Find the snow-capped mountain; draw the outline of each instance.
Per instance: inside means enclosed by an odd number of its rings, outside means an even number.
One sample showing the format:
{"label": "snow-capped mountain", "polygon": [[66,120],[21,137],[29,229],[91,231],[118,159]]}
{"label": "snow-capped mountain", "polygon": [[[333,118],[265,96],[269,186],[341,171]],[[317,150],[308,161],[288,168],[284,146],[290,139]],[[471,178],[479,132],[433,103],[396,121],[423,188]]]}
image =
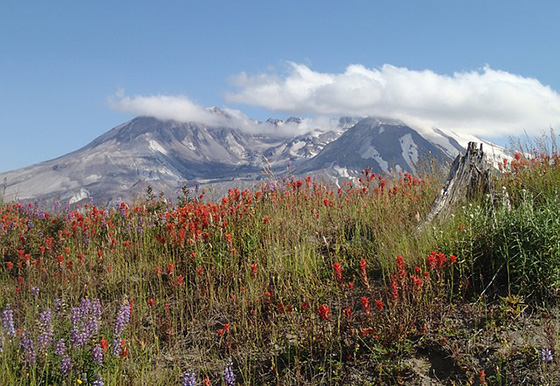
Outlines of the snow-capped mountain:
{"label": "snow-capped mountain", "polygon": [[[68,200],[73,203],[92,198],[99,204],[106,204],[121,197],[130,199],[144,195],[148,184],[156,192],[164,192],[168,197],[175,198],[183,185],[203,184],[209,186],[249,184],[266,177],[262,172],[265,167],[273,170],[278,176],[290,163],[292,171],[308,174],[321,171],[336,177],[349,177],[368,167],[377,172],[396,170],[415,172],[422,157],[428,154],[444,160],[450,160],[462,151],[468,141],[473,140],[437,130],[415,130],[401,123],[368,118],[361,119],[344,117],[325,125],[326,129],[311,126],[305,119],[270,120],[260,126],[267,129],[253,132],[223,125],[214,127],[192,122],[163,121],[147,117],[138,117],[109,131],[82,148],[61,157],[24,168],[0,174],[0,181],[5,181],[4,197],[8,200]],[[288,137],[278,135],[280,128],[288,126],[301,134]],[[214,108],[213,113],[226,116],[221,110]]]}

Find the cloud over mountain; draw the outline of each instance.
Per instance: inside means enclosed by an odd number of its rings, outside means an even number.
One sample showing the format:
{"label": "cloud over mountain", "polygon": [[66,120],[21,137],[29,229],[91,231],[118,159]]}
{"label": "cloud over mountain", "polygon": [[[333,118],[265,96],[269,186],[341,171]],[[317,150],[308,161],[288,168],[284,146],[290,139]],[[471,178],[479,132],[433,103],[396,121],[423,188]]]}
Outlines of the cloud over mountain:
{"label": "cloud over mountain", "polygon": [[429,70],[417,71],[385,64],[382,68],[370,69],[362,65],[349,65],[343,73],[322,73],[313,70],[306,65],[290,62],[287,74],[267,73],[252,75],[241,73],[233,78],[233,84],[238,90],[227,95],[230,102],[263,107],[269,110],[294,114],[378,116],[399,119],[411,125],[444,128],[477,135],[490,136],[517,135],[525,133],[539,134],[550,126],[560,127],[560,94],[537,80],[485,67],[479,71],[459,72],[449,75],[441,75]]}
{"label": "cloud over mountain", "polygon": [[297,122],[286,121],[279,125],[274,125],[267,122],[260,122],[250,119],[240,110],[225,108],[221,110],[214,107],[203,107],[184,95],[158,95],[144,96],[140,95],[130,96],[125,95],[124,91],[120,90],[112,97],[108,101],[111,108],[136,115],[152,117],[162,120],[172,120],[184,123],[194,122],[213,127],[231,127],[252,134],[264,133],[281,137],[292,137],[318,128],[327,129],[336,129],[337,121],[322,117],[316,117],[312,119],[304,119]]}

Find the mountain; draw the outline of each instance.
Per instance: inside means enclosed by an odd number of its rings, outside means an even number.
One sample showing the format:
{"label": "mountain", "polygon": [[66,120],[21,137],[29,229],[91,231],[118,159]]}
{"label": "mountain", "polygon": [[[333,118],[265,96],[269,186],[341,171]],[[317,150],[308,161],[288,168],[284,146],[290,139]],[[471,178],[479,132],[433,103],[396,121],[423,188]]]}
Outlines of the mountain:
{"label": "mountain", "polygon": [[[93,198],[98,204],[107,204],[120,198],[131,199],[144,196],[148,185],[156,192],[164,192],[167,197],[175,198],[183,185],[193,186],[198,183],[213,188],[254,185],[257,180],[271,177],[263,172],[265,168],[279,176],[289,167],[291,171],[303,174],[326,173],[334,179],[355,176],[368,166],[375,172],[394,170],[415,172],[421,159],[428,154],[443,160],[450,160],[461,152],[470,138],[462,137],[439,130],[416,130],[399,122],[367,118],[361,119],[344,117],[328,124],[328,128],[311,127],[305,119],[270,120],[259,126],[261,130],[248,131],[225,125],[210,126],[192,122],[163,121],[148,117],[138,117],[109,131],[82,148],[58,158],[9,172],[0,173],[0,180],[5,182],[4,197],[8,200],[68,201],[76,203]],[[287,127],[304,134],[287,137],[280,132]],[[213,114],[227,118],[227,114],[214,107]]]}

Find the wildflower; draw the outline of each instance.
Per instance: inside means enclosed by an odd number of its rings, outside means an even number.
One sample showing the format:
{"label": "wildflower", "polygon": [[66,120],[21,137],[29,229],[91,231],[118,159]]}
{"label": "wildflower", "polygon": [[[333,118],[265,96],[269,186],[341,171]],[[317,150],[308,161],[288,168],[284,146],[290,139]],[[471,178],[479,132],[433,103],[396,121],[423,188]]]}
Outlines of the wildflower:
{"label": "wildflower", "polygon": [[98,375],[96,379],[92,384],[92,386],[104,386],[104,383],[100,375]]}
{"label": "wildflower", "polygon": [[92,355],[94,362],[100,365],[103,363],[103,350],[100,344],[96,344],[93,348],[92,351]]}
{"label": "wildflower", "polygon": [[482,385],[487,385],[485,377],[486,375],[484,370],[480,370],[479,373],[479,383]]}
{"label": "wildflower", "polygon": [[380,300],[375,300],[376,309],[379,311],[383,310],[384,306],[383,300],[379,299]]}
{"label": "wildflower", "polygon": [[107,354],[108,346],[108,341],[106,339],[102,338],[101,341],[101,346],[103,350],[104,353]]}
{"label": "wildflower", "polygon": [[210,382],[209,378],[205,378],[204,381],[204,386],[211,386],[211,382]]}
{"label": "wildflower", "polygon": [[362,281],[365,287],[368,289],[370,288],[369,282],[366,269],[366,264],[367,266],[366,260],[362,258],[360,261],[359,265],[361,276]]}
{"label": "wildflower", "polygon": [[324,304],[323,304],[319,306],[318,311],[319,314],[322,320],[330,320],[330,310],[328,306]]}
{"label": "wildflower", "polygon": [[61,358],[61,373],[64,375],[68,374],[69,370],[70,372],[71,365],[71,361],[70,357],[66,354]]}
{"label": "wildflower", "polygon": [[51,308],[46,308],[40,313],[39,319],[43,333],[39,337],[38,346],[39,350],[43,350],[52,344],[53,338],[53,329],[51,321]]}
{"label": "wildflower", "polygon": [[41,290],[37,287],[32,287],[30,290],[30,294],[35,298],[39,295],[40,291]]}
{"label": "wildflower", "polygon": [[251,268],[252,276],[255,277],[256,277],[258,268],[258,266],[255,262],[255,264],[252,264]]}
{"label": "wildflower", "polygon": [[15,337],[16,333],[14,325],[13,312],[14,311],[10,309],[10,304],[7,304],[2,312],[2,322],[3,328],[9,336],[14,337]]}
{"label": "wildflower", "polygon": [[450,263],[452,263],[452,264],[456,262],[457,258],[455,255],[450,255],[449,258]]}
{"label": "wildflower", "polygon": [[553,361],[553,359],[554,359],[552,350],[547,348],[543,348],[541,351],[541,360],[546,363],[549,363]]}
{"label": "wildflower", "polygon": [[65,342],[62,340],[58,340],[60,341],[55,342],[54,347],[54,353],[59,356],[61,356],[65,354],[66,348]]}
{"label": "wildflower", "polygon": [[344,279],[343,277],[342,270],[341,266],[339,262],[334,262],[333,267],[335,273],[335,277],[337,281],[337,282],[341,287],[343,284]]}
{"label": "wildflower", "polygon": [[194,373],[195,372],[187,372],[183,374],[182,379],[182,385],[185,386],[197,386],[196,377]]}
{"label": "wildflower", "polygon": [[235,377],[234,373],[232,369],[232,365],[231,363],[227,365],[224,370],[224,380],[227,386],[234,386],[235,382]]}
{"label": "wildflower", "polygon": [[118,312],[115,324],[114,331],[114,336],[119,338],[125,326],[130,320],[130,306],[127,304],[122,304]]}
{"label": "wildflower", "polygon": [[151,298],[150,297],[149,302],[150,307],[153,307],[155,302],[153,298]]}
{"label": "wildflower", "polygon": [[27,331],[23,330],[21,338],[21,342],[20,344],[25,356],[25,360],[28,367],[30,367],[34,365],[36,358],[36,354],[33,342],[31,338],[28,334]]}
{"label": "wildflower", "polygon": [[406,276],[406,272],[404,268],[404,262],[402,257],[401,256],[397,256],[396,260],[397,262],[397,266],[398,274],[401,279],[405,277]]}
{"label": "wildflower", "polygon": [[118,356],[121,355],[122,351],[121,343],[121,339],[117,337],[115,337],[113,341],[113,348],[112,352],[114,356]]}
{"label": "wildflower", "polygon": [[361,303],[365,313],[367,314],[365,315],[370,315],[371,313],[369,301],[367,297],[362,297],[361,299]]}
{"label": "wildflower", "polygon": [[343,309],[343,312],[345,316],[348,320],[351,320],[352,318],[352,312],[351,308],[347,307]]}

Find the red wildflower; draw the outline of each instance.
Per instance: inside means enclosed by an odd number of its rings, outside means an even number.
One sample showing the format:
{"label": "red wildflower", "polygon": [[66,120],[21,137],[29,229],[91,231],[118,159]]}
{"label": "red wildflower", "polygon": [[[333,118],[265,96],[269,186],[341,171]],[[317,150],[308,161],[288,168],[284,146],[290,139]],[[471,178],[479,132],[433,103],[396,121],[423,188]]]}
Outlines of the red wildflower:
{"label": "red wildflower", "polygon": [[256,277],[258,268],[258,266],[255,262],[255,264],[252,264],[251,268],[252,276],[255,277]]}
{"label": "red wildflower", "polygon": [[383,300],[379,299],[380,300],[375,300],[376,309],[380,311],[383,310],[384,306]]}
{"label": "red wildflower", "polygon": [[101,341],[101,346],[105,354],[107,354],[108,348],[108,341],[106,339],[102,338]]}
{"label": "red wildflower", "polygon": [[341,287],[343,284],[344,279],[343,277],[342,270],[341,266],[339,262],[334,262],[333,267],[335,273],[335,277],[337,281],[337,282]]}
{"label": "red wildflower", "polygon": [[153,307],[155,302],[153,298],[151,298],[150,297],[149,302],[150,307]]}
{"label": "red wildflower", "polygon": [[396,260],[397,264],[397,268],[399,277],[402,279],[406,276],[406,272],[404,268],[404,262],[402,257],[401,256],[397,256]]}
{"label": "red wildflower", "polygon": [[169,264],[167,269],[167,273],[168,275],[172,275],[174,271],[174,266],[173,264]]}
{"label": "red wildflower", "polygon": [[365,287],[369,289],[370,287],[368,278],[367,274],[366,265],[367,265],[366,260],[362,258],[360,261],[359,265],[361,277],[363,283]]}
{"label": "red wildflower", "polygon": [[484,370],[480,370],[479,373],[479,381],[480,385],[486,385],[485,372]]}
{"label": "red wildflower", "polygon": [[450,255],[449,258],[450,263],[452,263],[452,264],[456,262],[457,258],[455,255]]}
{"label": "red wildflower", "polygon": [[318,311],[319,314],[322,320],[330,320],[330,310],[328,306],[324,304],[323,304],[319,306]]}
{"label": "red wildflower", "polygon": [[7,267],[8,269],[12,269],[13,267],[13,263],[11,262],[7,262]]}
{"label": "red wildflower", "polygon": [[205,378],[204,381],[204,386],[211,386],[211,382],[210,382],[209,378]]}
{"label": "red wildflower", "polygon": [[374,332],[373,328],[369,327],[370,328],[361,329],[360,334],[363,337],[374,334]]}
{"label": "red wildflower", "polygon": [[218,336],[221,337],[222,337],[223,333],[224,333],[224,329],[221,328],[217,330]]}
{"label": "red wildflower", "polygon": [[370,300],[366,297],[362,297],[361,299],[361,303],[365,313],[367,314],[365,315],[370,315],[371,313],[369,301]]}
{"label": "red wildflower", "polygon": [[348,320],[351,320],[352,318],[352,309],[348,307],[347,307],[343,309],[343,312],[345,316]]}
{"label": "red wildflower", "polygon": [[184,277],[182,275],[178,275],[180,276],[177,276],[176,281],[178,286],[179,286],[183,285],[184,281]]}
{"label": "red wildflower", "polygon": [[309,307],[309,303],[307,301],[303,301],[305,302],[302,302],[302,310],[307,310]]}

